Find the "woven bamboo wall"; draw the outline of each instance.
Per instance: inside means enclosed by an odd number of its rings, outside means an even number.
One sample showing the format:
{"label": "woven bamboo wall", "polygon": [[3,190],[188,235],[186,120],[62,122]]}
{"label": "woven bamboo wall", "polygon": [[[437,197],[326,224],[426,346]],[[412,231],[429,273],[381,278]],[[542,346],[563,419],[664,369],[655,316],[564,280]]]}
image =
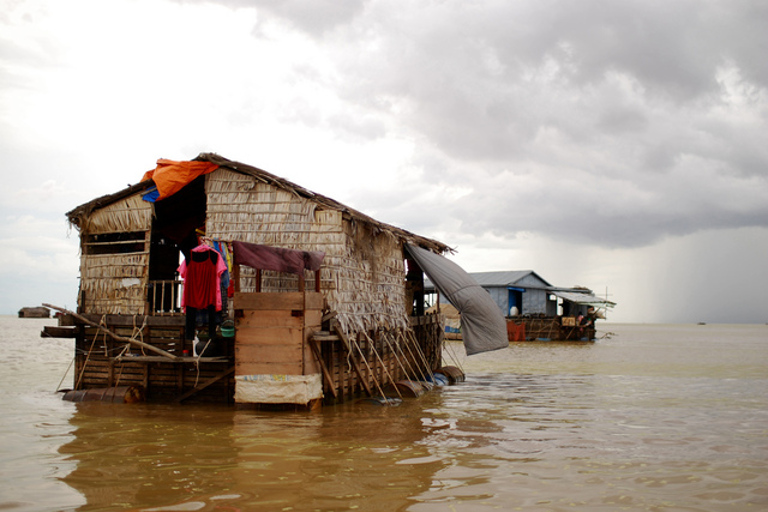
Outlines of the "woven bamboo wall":
{"label": "woven bamboo wall", "polygon": [[[141,194],[137,194],[95,211],[88,217],[81,229],[81,248],[82,252],[80,270],[81,277],[79,302],[85,312],[102,314],[143,314],[146,301],[146,285],[148,273],[149,251],[149,235],[152,217],[152,204],[142,200]],[[85,241],[88,236],[93,235],[126,232],[145,232],[144,251],[121,254],[89,254]]]}
{"label": "woven bamboo wall", "polygon": [[[380,326],[391,328],[406,328],[404,285],[404,270],[401,242],[385,232],[373,233],[369,224],[349,222],[339,210],[320,210],[318,204],[288,190],[260,182],[256,178],[224,169],[220,169],[207,176],[206,189],[208,200],[207,234],[212,237],[227,240],[238,240],[278,247],[312,251],[322,251],[326,253],[321,272],[321,288],[343,329],[348,332],[360,332],[374,329]],[[298,290],[297,279],[293,276],[277,275],[265,272],[262,281],[262,292]],[[245,284],[243,291],[254,291],[253,274],[244,272]],[[308,279],[308,287],[315,285]]]}
{"label": "woven bamboo wall", "polygon": [[92,255],[84,256],[81,260],[81,296],[86,300],[80,306],[89,313],[104,314],[143,314],[146,301],[146,279],[148,264],[148,252],[140,253],[105,255]]}

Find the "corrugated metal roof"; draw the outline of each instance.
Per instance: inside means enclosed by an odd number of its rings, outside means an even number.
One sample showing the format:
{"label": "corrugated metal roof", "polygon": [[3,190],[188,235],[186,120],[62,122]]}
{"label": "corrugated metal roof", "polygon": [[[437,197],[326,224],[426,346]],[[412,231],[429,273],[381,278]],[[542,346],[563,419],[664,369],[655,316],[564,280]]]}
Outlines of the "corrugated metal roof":
{"label": "corrugated metal roof", "polygon": [[470,273],[470,276],[478,282],[482,286],[511,286],[517,284],[517,282],[530,275],[533,274],[546,285],[550,284],[548,283],[537,275],[531,270],[519,270],[517,271],[504,271],[482,272]]}
{"label": "corrugated metal roof", "polygon": [[571,291],[559,291],[553,290],[551,293],[567,301],[583,305],[598,307],[614,307],[616,303],[598,297],[592,294],[582,293]]}
{"label": "corrugated metal roof", "polygon": [[[548,289],[552,285],[542,278],[535,272],[531,270],[519,270],[515,271],[502,271],[480,272],[468,273],[481,287],[496,287],[519,286],[523,288],[534,289]],[[529,276],[533,276],[542,284],[539,286],[533,286],[529,284],[525,284],[521,285],[519,282]],[[430,291],[435,288],[427,278],[425,281],[425,290]]]}

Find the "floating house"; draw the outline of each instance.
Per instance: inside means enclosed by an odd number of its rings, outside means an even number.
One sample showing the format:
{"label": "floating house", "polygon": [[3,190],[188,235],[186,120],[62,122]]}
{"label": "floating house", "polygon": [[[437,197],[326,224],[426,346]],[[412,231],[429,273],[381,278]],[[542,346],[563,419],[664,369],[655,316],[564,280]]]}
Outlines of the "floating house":
{"label": "floating house", "polygon": [[[47,334],[76,338],[74,390],[139,386],[149,400],[215,402],[246,404],[291,404],[303,406],[338,403],[363,395],[400,394],[398,382],[429,379],[442,365],[443,326],[440,315],[424,312],[424,266],[445,264],[452,276],[464,274],[443,256],[449,250],[448,245],[375,220],[356,210],[257,168],[208,153],[187,162],[163,160],[137,184],[88,202],[67,213],[70,224],[79,230],[81,255],[78,309],[61,316],[59,325]],[[469,353],[502,348],[497,320],[479,322],[496,325],[496,331],[478,327],[465,341]],[[501,316],[485,303],[486,314]]]}
{"label": "floating house", "polygon": [[[594,322],[590,323],[582,320],[592,315],[599,318],[606,309],[614,307],[616,303],[596,296],[591,290],[584,288],[566,288],[554,286],[532,270],[469,273],[469,274],[490,296],[501,312],[507,319],[508,337],[510,341],[559,340],[567,341],[582,340],[593,340],[595,336]],[[435,288],[428,279],[425,286],[428,294],[435,292]]]}
{"label": "floating house", "polygon": [[45,307],[23,307],[18,312],[18,318],[50,318],[51,310]]}

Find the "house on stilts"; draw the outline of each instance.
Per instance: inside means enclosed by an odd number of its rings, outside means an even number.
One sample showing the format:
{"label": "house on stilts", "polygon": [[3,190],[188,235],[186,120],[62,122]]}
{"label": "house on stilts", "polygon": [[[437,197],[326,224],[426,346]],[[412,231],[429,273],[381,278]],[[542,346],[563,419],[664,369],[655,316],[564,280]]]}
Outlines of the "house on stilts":
{"label": "house on stilts", "polygon": [[[307,406],[340,403],[356,397],[402,394],[402,382],[427,381],[442,367],[443,326],[440,315],[424,312],[424,258],[440,263],[449,246],[378,221],[354,209],[257,168],[207,152],[188,162],[162,160],[140,183],[82,205],[67,213],[68,222],[79,230],[81,254],[78,311],[63,311],[58,327],[46,327],[45,335],[75,338],[74,393],[128,386],[140,390],[147,400]],[[500,332],[480,329],[470,353],[508,346]]]}

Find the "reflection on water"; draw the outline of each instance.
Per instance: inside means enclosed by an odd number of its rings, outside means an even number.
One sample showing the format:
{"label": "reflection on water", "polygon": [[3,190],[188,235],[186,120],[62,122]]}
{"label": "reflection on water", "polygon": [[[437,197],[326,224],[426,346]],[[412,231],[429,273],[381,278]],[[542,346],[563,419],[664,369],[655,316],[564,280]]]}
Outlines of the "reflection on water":
{"label": "reflection on water", "polygon": [[[3,491],[0,495],[0,510],[296,510],[350,510],[455,511],[484,510],[562,511],[569,510],[731,511],[768,510],[768,326],[671,326],[611,325],[616,337],[593,344],[520,343],[502,351],[465,358],[454,345],[451,352],[467,370],[468,381],[405,402],[399,407],[349,404],[312,413],[265,413],[221,407],[68,403],[51,394],[71,358],[71,341],[37,339],[40,330],[7,318],[1,360],[8,372],[2,374],[0,402],[6,415],[0,422]],[[30,356],[27,348],[44,347]]]}
{"label": "reflection on water", "polygon": [[423,435],[418,406],[395,408],[366,405],[314,413],[265,413],[218,408],[108,405],[82,402],[71,421],[77,428],[75,439],[60,449],[77,462],[77,468],[63,480],[84,495],[88,504],[79,510],[103,510],[110,507],[129,507],[141,504],[143,510],[175,505],[174,510],[223,510],[225,503],[229,510],[383,510],[399,510],[408,507],[409,497],[429,489],[431,476],[443,462],[429,459],[429,449],[420,445]]}

